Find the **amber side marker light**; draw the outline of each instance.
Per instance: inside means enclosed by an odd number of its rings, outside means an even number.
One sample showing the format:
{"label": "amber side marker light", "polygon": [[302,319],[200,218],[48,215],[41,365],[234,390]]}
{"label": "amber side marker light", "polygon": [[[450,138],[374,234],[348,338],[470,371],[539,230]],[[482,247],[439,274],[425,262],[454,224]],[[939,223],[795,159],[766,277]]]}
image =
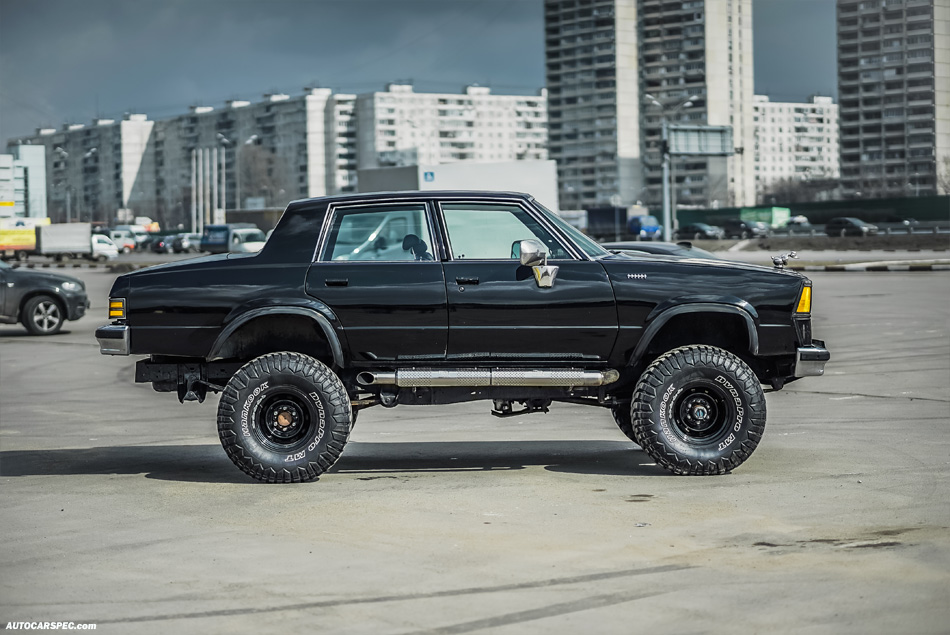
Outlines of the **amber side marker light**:
{"label": "amber side marker light", "polygon": [[811,313],[812,290],[811,286],[807,285],[802,289],[798,305],[795,313]]}
{"label": "amber side marker light", "polygon": [[109,319],[124,319],[126,316],[125,299],[110,299],[109,304]]}

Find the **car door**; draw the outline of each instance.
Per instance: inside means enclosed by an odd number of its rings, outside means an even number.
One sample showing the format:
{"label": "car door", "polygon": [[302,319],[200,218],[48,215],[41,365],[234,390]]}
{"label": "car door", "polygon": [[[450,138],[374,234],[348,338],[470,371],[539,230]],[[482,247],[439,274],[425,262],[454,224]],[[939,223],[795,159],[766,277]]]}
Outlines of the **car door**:
{"label": "car door", "polygon": [[7,317],[11,317],[6,306],[8,278],[7,271],[10,267],[4,263],[0,262],[0,317],[6,318]]}
{"label": "car door", "polygon": [[[440,222],[446,238],[445,284],[448,307],[448,359],[457,362],[485,360],[522,363],[526,360],[563,364],[567,359],[578,363],[606,361],[614,344],[618,327],[614,296],[607,274],[600,263],[587,259],[567,248],[561,238],[557,237],[538,212],[519,202],[501,203],[444,201],[439,204]],[[526,239],[535,239],[548,249],[548,264],[559,267],[553,285],[547,288],[539,286],[531,267],[522,266],[513,246]]]}
{"label": "car door", "polygon": [[426,202],[399,202],[344,205],[331,207],[324,237],[318,247],[317,260],[309,268],[306,284],[307,293],[328,305],[341,322],[353,360],[359,363],[384,365],[395,360],[441,361],[445,358],[447,338],[447,308],[442,264],[432,255],[432,222]]}

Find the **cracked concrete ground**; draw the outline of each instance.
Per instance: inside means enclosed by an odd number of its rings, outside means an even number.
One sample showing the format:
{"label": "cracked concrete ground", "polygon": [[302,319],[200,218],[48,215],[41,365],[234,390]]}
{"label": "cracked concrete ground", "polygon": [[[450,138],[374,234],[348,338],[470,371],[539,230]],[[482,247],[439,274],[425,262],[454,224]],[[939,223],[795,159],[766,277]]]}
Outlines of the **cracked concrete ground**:
{"label": "cracked concrete ground", "polygon": [[704,478],[668,476],[619,432],[606,411],[556,404],[551,413],[503,420],[490,417],[488,404],[364,411],[339,463],[315,484],[267,487],[248,480],[224,455],[214,429],[215,402],[179,405],[175,397],[132,382],[133,358],[100,357],[92,332],[102,322],[111,274],[83,269],[94,305],[92,313],[56,337],[30,338],[21,327],[0,326],[0,621],[94,621],[102,633],[507,633],[645,632],[946,633],[950,610],[950,273],[815,273],[815,337],[825,340],[833,354],[825,377],[804,379],[767,396],[769,416],[763,443],[749,460],[731,475]]}

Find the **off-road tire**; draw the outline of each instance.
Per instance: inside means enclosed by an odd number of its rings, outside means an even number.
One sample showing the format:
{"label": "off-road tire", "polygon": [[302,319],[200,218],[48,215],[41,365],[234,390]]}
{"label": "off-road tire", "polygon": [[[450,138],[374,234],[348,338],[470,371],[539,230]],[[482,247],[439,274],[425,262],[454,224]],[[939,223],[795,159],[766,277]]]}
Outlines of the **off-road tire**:
{"label": "off-road tire", "polygon": [[632,413],[634,439],[659,465],[678,475],[710,475],[727,473],[740,465],[753,453],[763,434],[766,421],[766,402],[760,383],[751,369],[735,355],[716,347],[697,345],[675,349],[659,357],[645,370],[634,391]]}
{"label": "off-road tire", "polygon": [[631,403],[623,403],[611,408],[611,413],[615,422],[620,430],[631,440],[637,442],[634,434],[631,413]]}
{"label": "off-road tire", "polygon": [[236,466],[253,478],[268,483],[306,482],[316,479],[338,459],[348,439],[351,427],[351,413],[349,397],[339,378],[323,363],[306,355],[289,352],[266,354],[249,362],[236,372],[227,383],[219,403],[217,420],[219,436],[223,447]]}
{"label": "off-road tire", "polygon": [[31,335],[52,335],[59,332],[66,320],[64,308],[55,300],[49,296],[40,295],[30,298],[22,307],[21,322]]}

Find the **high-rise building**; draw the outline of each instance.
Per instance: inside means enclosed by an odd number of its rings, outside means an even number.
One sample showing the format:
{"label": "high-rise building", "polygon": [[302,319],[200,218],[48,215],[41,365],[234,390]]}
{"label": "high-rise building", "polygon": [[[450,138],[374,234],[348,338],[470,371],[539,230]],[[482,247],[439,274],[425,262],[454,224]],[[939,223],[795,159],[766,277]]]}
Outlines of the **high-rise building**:
{"label": "high-rise building", "polygon": [[641,103],[641,127],[646,175],[646,191],[640,197],[654,203],[661,199],[661,129],[664,118],[671,124],[731,126],[735,153],[728,157],[674,157],[671,165],[675,205],[704,207],[752,205],[755,200],[752,17],[752,0],[689,0],[674,2],[666,0],[640,0],[638,4],[640,29]]}
{"label": "high-rise building", "polygon": [[641,97],[639,92],[637,0],[545,0],[545,47],[548,102],[549,156],[558,163],[560,209],[578,209],[609,205],[614,203],[631,204],[639,198],[643,187],[643,167],[641,163],[640,114]]}
{"label": "high-rise building", "polygon": [[469,86],[460,94],[416,93],[411,85],[389,84],[386,91],[363,94],[357,97],[357,128],[359,132],[359,165],[360,169],[421,164],[440,164],[461,161],[492,162],[547,158],[547,125],[546,98],[543,89],[538,96],[508,95],[493,95],[488,87]]}
{"label": "high-rise building", "polygon": [[770,185],[783,180],[837,179],[839,175],[838,108],[831,97],[815,96],[805,103],[773,102],[766,96],[756,95],[754,99],[755,144],[754,149],[756,185],[759,192]]}
{"label": "high-rise building", "polygon": [[945,169],[944,161],[950,161],[950,2],[943,0],[837,0],[837,16],[841,175],[843,194],[850,198],[917,195],[937,194],[939,171]]}
{"label": "high-rise building", "polygon": [[754,162],[752,15],[751,0],[545,0],[545,33],[549,113],[550,157],[558,161],[561,207],[565,209],[634,203],[641,199],[657,206],[661,198],[661,130],[663,119],[672,124],[732,125],[736,154],[730,157],[685,157],[673,159],[674,200],[682,205],[752,204],[755,195]]}

